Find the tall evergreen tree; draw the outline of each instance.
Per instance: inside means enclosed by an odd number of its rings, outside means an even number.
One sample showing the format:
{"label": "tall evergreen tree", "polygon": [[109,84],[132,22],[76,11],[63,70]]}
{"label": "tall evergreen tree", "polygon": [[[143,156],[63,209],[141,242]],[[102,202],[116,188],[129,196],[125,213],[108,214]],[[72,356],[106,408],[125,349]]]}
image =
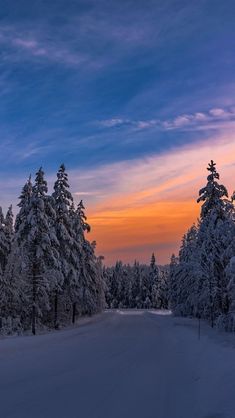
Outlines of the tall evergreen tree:
{"label": "tall evergreen tree", "polygon": [[77,276],[76,261],[74,255],[74,247],[75,243],[74,238],[73,223],[73,219],[71,215],[71,207],[73,203],[73,198],[69,189],[68,176],[66,172],[64,164],[62,164],[57,173],[57,179],[54,185],[54,191],[52,195],[54,202],[54,207],[56,215],[55,228],[56,237],[59,243],[59,250],[61,266],[61,271],[63,278],[63,283],[62,283],[54,289],[54,311],[55,317],[54,321],[57,328],[58,324],[58,301],[59,295],[62,295],[62,309],[65,310],[65,306],[70,313],[72,303],[70,291],[77,280]]}
{"label": "tall evergreen tree", "polygon": [[206,186],[199,191],[199,195],[198,202],[202,202],[201,214],[197,229],[194,225],[184,237],[182,243],[179,255],[179,262],[176,267],[172,261],[170,276],[171,278],[172,308],[174,312],[183,315],[191,315],[200,316],[210,319],[212,326],[227,317],[229,311],[230,301],[229,296],[228,277],[226,273],[226,268],[232,255],[235,253],[235,249],[234,236],[235,238],[234,210],[232,202],[228,200],[228,195],[227,190],[224,185],[218,183],[219,174],[216,169],[216,164],[211,160],[207,169],[209,173]]}
{"label": "tall evergreen tree", "polygon": [[32,192],[29,203],[25,201],[27,206],[28,214],[27,218],[22,222],[17,232],[18,243],[22,250],[23,260],[23,266],[22,271],[26,285],[26,291],[28,295],[29,306],[28,306],[30,314],[32,326],[32,333],[36,334],[36,324],[38,320],[43,318],[43,314],[50,310],[50,306],[49,302],[50,284],[48,273],[50,270],[50,277],[54,278],[51,272],[60,270],[58,253],[55,246],[55,236],[51,228],[51,217],[54,213],[50,200],[47,195],[47,183],[44,178],[44,173],[41,167],[36,174],[35,183],[32,188]]}
{"label": "tall evergreen tree", "polygon": [[226,314],[228,310],[228,299],[226,295],[227,283],[225,269],[228,262],[226,255],[226,251],[228,244],[227,240],[224,240],[224,234],[230,234],[230,230],[232,225],[230,215],[231,204],[228,200],[228,193],[224,185],[218,184],[219,174],[216,169],[216,165],[212,160],[207,169],[210,173],[207,178],[207,185],[199,191],[199,195],[198,202],[203,201],[201,212],[201,218],[199,226],[198,239],[198,245],[201,269],[204,282],[204,286],[201,287],[203,293],[204,305],[206,309],[204,316],[209,316],[213,327],[215,319],[221,314]]}
{"label": "tall evergreen tree", "polygon": [[16,217],[15,226],[15,233],[12,229],[12,211],[10,207],[6,216],[6,229],[8,244],[11,242],[9,250],[10,250],[2,282],[2,288],[0,301],[2,316],[6,318],[11,318],[12,322],[18,318],[19,322],[22,322],[26,327],[26,318],[28,314],[27,310],[29,303],[25,290],[26,288],[26,284],[24,271],[25,267],[25,252],[21,246],[23,235],[25,240],[30,228],[26,228],[29,211],[30,200],[32,195],[32,190],[31,175],[23,188],[20,197],[19,196],[20,201],[18,205],[20,209]]}

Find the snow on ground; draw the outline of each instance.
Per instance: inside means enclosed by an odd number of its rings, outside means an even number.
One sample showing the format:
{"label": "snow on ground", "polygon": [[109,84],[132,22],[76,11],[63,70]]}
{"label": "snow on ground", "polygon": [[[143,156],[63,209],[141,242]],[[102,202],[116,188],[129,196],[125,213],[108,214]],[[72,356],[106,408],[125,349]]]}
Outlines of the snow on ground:
{"label": "snow on ground", "polygon": [[0,341],[0,417],[5,418],[235,418],[235,336],[223,334],[209,328],[206,324],[202,324],[201,337],[199,341],[197,320],[174,318],[168,315],[159,315],[142,311],[141,315],[122,314],[122,310],[118,312],[107,312],[91,321],[76,328],[38,336],[7,338]]}

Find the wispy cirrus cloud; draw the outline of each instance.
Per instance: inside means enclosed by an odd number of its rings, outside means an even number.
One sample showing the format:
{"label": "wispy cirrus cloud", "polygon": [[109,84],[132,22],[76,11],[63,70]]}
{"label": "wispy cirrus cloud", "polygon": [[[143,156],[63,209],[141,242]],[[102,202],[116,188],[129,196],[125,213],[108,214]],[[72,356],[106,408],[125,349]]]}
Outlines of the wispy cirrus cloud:
{"label": "wispy cirrus cloud", "polygon": [[85,63],[89,64],[91,60],[90,56],[84,52],[73,49],[70,44],[58,39],[52,38],[45,28],[45,31],[39,28],[33,29],[32,28],[26,29],[22,29],[21,26],[9,25],[0,27],[0,44],[6,48],[8,48],[4,53],[5,60],[22,61],[32,58],[39,59],[45,59],[48,61],[60,63],[66,65],[77,66]]}
{"label": "wispy cirrus cloud", "polygon": [[[86,8],[79,1],[72,6],[68,13],[64,14],[64,6],[66,2],[61,1],[59,6],[45,7],[48,13],[44,13],[44,5],[39,4],[37,9],[39,13],[38,17],[29,5],[24,9],[18,11],[18,19],[3,18],[0,27],[0,43],[13,49],[13,54],[8,50],[3,59],[20,60],[36,58],[71,66],[88,65],[96,67],[94,68],[104,67],[132,56],[136,57],[137,51],[146,54],[147,50],[151,51],[153,47],[162,48],[167,40],[171,42],[173,38],[179,40],[194,30],[198,23],[195,19],[191,19],[191,15],[198,16],[203,12],[197,8],[184,2],[180,7],[171,9],[171,1],[167,1],[164,5],[153,3],[146,8],[144,4],[132,2],[121,3],[106,1],[102,1],[102,6],[95,1],[88,1]],[[24,16],[31,12],[32,19]],[[190,19],[190,26],[183,25]]]}
{"label": "wispy cirrus cloud", "polygon": [[[229,129],[230,123],[234,124],[235,120],[235,107],[231,107],[229,108],[213,108],[206,112],[198,112],[190,114],[183,114],[176,117],[172,119],[163,120],[159,119],[141,120],[135,120],[120,118],[115,118],[104,120],[98,122],[99,125],[108,128],[113,128],[123,126],[130,126],[136,129],[140,130],[144,130],[154,128],[165,130],[188,129],[186,128],[203,129],[214,129],[217,127],[219,128],[221,124],[228,127]],[[224,125],[225,121],[228,125]]]}
{"label": "wispy cirrus cloud", "polygon": [[132,123],[129,119],[115,118],[111,118],[113,119],[109,119],[101,121],[98,123],[102,126],[109,128],[120,126],[126,124],[128,124],[127,125]]}
{"label": "wispy cirrus cloud", "polygon": [[[110,13],[110,6],[108,2],[103,2],[103,8],[98,7],[96,2],[90,1],[88,10],[80,10],[78,1],[75,13],[71,13],[61,19],[58,25],[56,24],[57,12],[53,16],[49,14],[37,19],[33,19],[33,23],[22,15],[17,22],[3,19],[0,26],[0,45],[9,49],[4,52],[4,60],[23,62],[31,59],[37,59],[40,63],[44,60],[73,67],[83,66],[97,68],[102,68],[119,61],[138,50],[149,48],[156,42],[160,45],[164,38],[163,27],[169,26],[167,31],[173,31],[175,26],[181,22],[182,12],[175,15],[173,20],[169,20],[167,14],[161,11],[162,19],[157,28],[151,15],[151,11],[141,7],[133,10],[132,6],[127,4],[123,7],[117,7],[113,4],[114,13]],[[55,19],[55,24],[50,22]],[[127,14],[123,13],[125,8]],[[130,26],[130,15],[132,19]]]}

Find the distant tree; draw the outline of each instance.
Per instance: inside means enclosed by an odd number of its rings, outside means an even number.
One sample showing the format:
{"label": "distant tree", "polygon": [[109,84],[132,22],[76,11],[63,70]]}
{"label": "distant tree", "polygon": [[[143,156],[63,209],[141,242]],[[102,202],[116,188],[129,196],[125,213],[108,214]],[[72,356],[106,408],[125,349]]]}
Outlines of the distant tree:
{"label": "distant tree", "polygon": [[178,302],[179,284],[177,274],[178,262],[178,258],[174,255],[176,254],[172,254],[170,262],[169,271],[169,305],[173,312],[176,310]]}
{"label": "distant tree", "polygon": [[153,253],[151,258],[150,265],[149,277],[150,281],[150,293],[151,307],[154,308],[160,308],[160,297],[159,299],[160,293],[160,278],[158,266],[156,265],[156,261],[155,254]]}

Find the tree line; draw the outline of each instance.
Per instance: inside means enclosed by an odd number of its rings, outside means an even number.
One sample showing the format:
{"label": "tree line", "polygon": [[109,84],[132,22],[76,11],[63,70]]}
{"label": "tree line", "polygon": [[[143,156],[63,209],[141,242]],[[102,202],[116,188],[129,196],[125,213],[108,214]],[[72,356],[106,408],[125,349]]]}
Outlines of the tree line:
{"label": "tree line", "polygon": [[106,302],[108,308],[114,308],[155,309],[166,309],[168,306],[168,288],[167,269],[157,267],[155,256],[156,255],[152,254],[150,265],[141,264],[136,261],[133,266],[129,265],[125,265],[120,261],[117,262],[115,266],[105,269],[105,273],[104,275],[106,284],[105,289]]}
{"label": "tree line", "polygon": [[202,202],[200,218],[196,224],[192,225],[183,237],[178,257],[172,255],[169,273],[169,300],[171,308],[176,315],[197,317],[209,320],[212,327],[216,325],[227,330],[235,331],[235,209],[234,204],[235,192],[230,199],[225,186],[219,183],[219,177],[214,161],[210,161],[207,169],[209,173],[206,186],[199,191],[198,203]]}
{"label": "tree line", "polygon": [[30,176],[22,189],[18,204],[19,210],[14,223],[12,209],[10,205],[5,217],[0,207],[0,332],[18,332],[30,329],[34,335],[38,327],[57,328],[75,321],[77,316],[93,314],[102,310],[105,306],[109,308],[164,309],[170,307],[175,315],[196,317],[210,320],[212,327],[216,324],[226,330],[235,330],[235,209],[234,205],[235,193],[229,199],[226,187],[219,183],[219,174],[216,169],[216,165],[212,160],[208,166],[207,184],[199,192],[198,202],[202,203],[200,217],[197,223],[192,225],[183,237],[178,257],[172,254],[170,267],[159,268],[153,253],[149,266],[136,262],[132,265],[126,265],[119,261],[112,267],[102,267],[102,257],[95,256],[95,243],[87,240],[86,233],[90,231],[82,201],[75,207],[64,165],[60,165],[52,193],[48,195],[48,189],[42,168],[36,174],[34,184]]}
{"label": "tree line", "polygon": [[14,223],[13,219],[12,206],[8,210],[5,217],[0,209],[0,329],[5,332],[11,332],[29,329],[30,328],[35,335],[37,327],[49,327],[58,328],[60,324],[74,323],[77,315],[89,315],[101,311],[104,305],[104,293],[103,270],[101,258],[95,256],[95,243],[87,240],[85,234],[91,230],[87,222],[82,201],[75,207],[72,195],[69,189],[68,176],[63,163],[58,171],[52,194],[48,194],[48,189],[42,168],[36,173],[34,185],[30,177],[23,188],[18,203],[19,210]]}

